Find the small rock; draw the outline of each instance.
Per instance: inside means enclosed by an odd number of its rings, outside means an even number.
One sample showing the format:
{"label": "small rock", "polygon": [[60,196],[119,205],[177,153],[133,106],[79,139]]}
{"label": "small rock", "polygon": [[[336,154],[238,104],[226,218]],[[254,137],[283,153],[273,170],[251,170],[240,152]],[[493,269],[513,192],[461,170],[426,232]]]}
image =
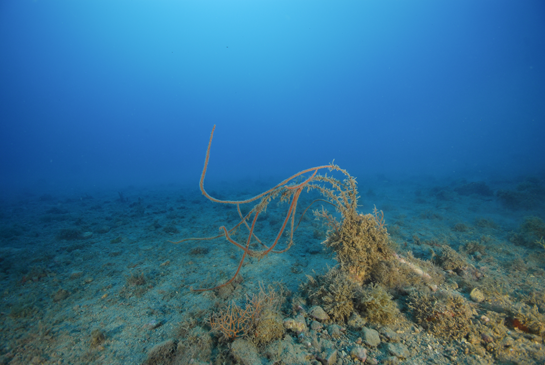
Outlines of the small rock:
{"label": "small rock", "polygon": [[367,350],[361,346],[354,346],[350,352],[350,355],[354,358],[355,358],[362,362],[365,362],[367,358]]}
{"label": "small rock", "polygon": [[438,288],[439,287],[435,284],[429,283],[425,284],[429,287],[428,288],[434,292],[436,292]]}
{"label": "small rock", "polygon": [[405,359],[409,358],[410,357],[410,353],[408,349],[404,344],[398,343],[388,343],[387,345],[387,349],[390,354],[398,358]]}
{"label": "small rock", "polygon": [[84,239],[87,239],[93,236],[93,232],[85,232],[82,234],[82,238]]}
{"label": "small rock", "polygon": [[399,342],[399,336],[396,332],[391,329],[387,327],[383,327],[380,329],[380,333],[390,342]]}
{"label": "small rock", "polygon": [[38,356],[35,356],[31,359],[30,364],[35,365],[33,364],[39,365],[37,364],[42,364],[44,363],[44,359],[42,357]]}
{"label": "small rock", "polygon": [[233,284],[232,283],[228,285],[222,287],[217,290],[217,296],[220,298],[225,299],[230,297],[235,288]]}
{"label": "small rock", "polygon": [[105,341],[106,339],[105,332],[100,329],[94,329],[91,333],[91,343],[90,341],[91,347],[97,347]]}
{"label": "small rock", "polygon": [[152,330],[157,328],[163,325],[165,323],[161,320],[154,319],[152,320],[146,324],[144,326],[145,329]]}
{"label": "small rock", "polygon": [[332,365],[337,363],[338,354],[337,350],[333,349],[328,349],[326,353],[326,357],[323,359],[322,360],[322,364],[325,365]]}
{"label": "small rock", "polygon": [[393,356],[387,356],[382,362],[382,364],[387,365],[395,365],[399,364],[399,359],[397,357]]}
{"label": "small rock", "polygon": [[83,271],[72,271],[72,273],[70,275],[70,279],[76,279],[82,276],[83,275]]}
{"label": "small rock", "polygon": [[475,302],[479,303],[484,301],[485,297],[484,295],[479,289],[475,288],[471,291],[470,296],[470,298]]}
{"label": "small rock", "polygon": [[468,342],[473,345],[477,345],[481,343],[481,337],[476,335],[477,334],[471,333],[468,336]]}
{"label": "small rock", "polygon": [[484,357],[485,357],[487,352],[483,347],[479,346],[474,346],[472,349],[471,353],[472,353],[479,356]]}
{"label": "small rock", "polygon": [[482,340],[486,343],[492,343],[494,341],[493,337],[485,333],[482,333],[481,336]]}
{"label": "small rock", "polygon": [[322,329],[323,327],[323,325],[322,324],[318,322],[313,320],[311,323],[310,328],[313,330],[318,331]]}
{"label": "small rock", "polygon": [[500,343],[500,345],[505,348],[510,347],[511,347],[515,344],[515,340],[512,337],[508,336],[507,335]]}
{"label": "small rock", "polygon": [[329,326],[328,327],[328,332],[331,337],[335,338],[339,338],[342,334],[342,332],[343,328],[338,325],[334,324],[333,324]]}
{"label": "small rock", "polygon": [[54,302],[58,302],[67,298],[68,298],[69,294],[68,290],[60,289],[53,295],[53,300]]}
{"label": "small rock", "polygon": [[320,306],[313,306],[309,311],[309,315],[313,318],[319,321],[325,321],[329,320],[330,317],[329,316]]}
{"label": "small rock", "polygon": [[377,331],[366,327],[364,327],[362,331],[363,337],[363,342],[369,346],[373,347],[377,347],[380,343],[381,342],[379,334]]}
{"label": "small rock", "polygon": [[308,329],[308,328],[305,321],[303,316],[302,315],[298,315],[295,319],[285,319],[283,323],[285,328],[294,331],[298,334],[305,333]]}

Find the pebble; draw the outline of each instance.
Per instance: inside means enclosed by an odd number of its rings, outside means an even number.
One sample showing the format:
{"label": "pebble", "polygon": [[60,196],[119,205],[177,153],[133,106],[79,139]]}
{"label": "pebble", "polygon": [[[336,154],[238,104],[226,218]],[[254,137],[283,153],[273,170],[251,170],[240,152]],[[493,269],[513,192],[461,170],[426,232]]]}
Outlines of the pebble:
{"label": "pebble", "polygon": [[384,359],[383,359],[382,363],[386,365],[394,365],[399,364],[399,359],[397,357],[393,356],[389,356]]}
{"label": "pebble", "polygon": [[323,327],[324,326],[320,323],[314,320],[313,320],[310,325],[310,328],[313,330],[318,331],[322,329]]}
{"label": "pebble", "polygon": [[68,291],[63,289],[59,289],[53,296],[53,301],[56,302],[62,301],[62,300],[66,299],[70,295]]}
{"label": "pebble", "polygon": [[144,325],[144,329],[145,328],[149,330],[152,330],[157,328],[163,325],[165,323],[161,320],[154,319]]}
{"label": "pebble", "polygon": [[361,346],[354,346],[350,352],[350,355],[354,358],[355,358],[362,362],[365,362],[367,358],[367,350]]}
{"label": "pebble", "polygon": [[327,354],[325,359],[324,365],[332,365],[337,363],[337,360],[338,354],[337,350],[332,349],[328,349],[330,350],[327,350]]}
{"label": "pebble", "polygon": [[398,358],[405,359],[409,358],[410,357],[410,353],[407,347],[404,345],[400,343],[388,343],[387,345],[387,349],[390,354]]}
{"label": "pebble", "polygon": [[507,336],[501,341],[500,345],[505,348],[510,347],[511,347],[515,344],[515,340],[511,337]]}
{"label": "pebble", "polygon": [[82,276],[83,275],[83,271],[72,271],[70,275],[70,279],[76,279]]}
{"label": "pebble", "polygon": [[298,315],[295,319],[290,319],[292,318],[285,319],[283,323],[285,328],[288,329],[292,330],[299,334],[307,331],[309,329],[308,328],[305,321],[303,316],[302,315]]}
{"label": "pebble", "polygon": [[313,318],[320,321],[324,321],[329,320],[330,317],[329,316],[320,306],[313,306],[309,311],[309,315]]}
{"label": "pebble", "polygon": [[484,295],[478,288],[474,288],[471,292],[470,294],[470,298],[475,302],[479,303],[485,300],[485,296]]}
{"label": "pebble", "polygon": [[482,340],[486,343],[492,343],[494,341],[493,337],[487,334],[483,333],[481,335]]}
{"label": "pebble", "polygon": [[436,292],[438,288],[439,287],[435,284],[427,283],[428,288],[434,292]]}
{"label": "pebble", "polygon": [[366,327],[364,327],[362,331],[363,338],[363,342],[369,346],[373,347],[377,347],[380,343],[381,342],[379,334],[377,331]]}
{"label": "pebble", "polygon": [[334,324],[328,326],[328,332],[331,337],[335,338],[339,338],[342,334],[343,328],[338,325]]}
{"label": "pebble", "polygon": [[380,333],[390,342],[399,342],[400,338],[398,334],[394,331],[391,329],[387,327],[383,327],[380,329]]}

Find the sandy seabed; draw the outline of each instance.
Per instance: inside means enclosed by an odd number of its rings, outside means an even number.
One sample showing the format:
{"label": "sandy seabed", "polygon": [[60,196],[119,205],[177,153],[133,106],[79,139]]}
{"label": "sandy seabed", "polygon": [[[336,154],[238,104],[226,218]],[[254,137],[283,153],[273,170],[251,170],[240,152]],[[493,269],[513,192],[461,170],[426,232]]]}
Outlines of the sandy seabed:
{"label": "sandy seabed", "polygon": [[[224,239],[192,241],[176,245],[168,241],[191,237],[204,237],[218,234],[218,226],[233,226],[240,220],[235,207],[208,202],[198,190],[169,186],[63,193],[25,193],[0,200],[0,262],[1,296],[0,364],[234,364],[357,364],[364,360],[369,364],[545,364],[545,279],[545,248],[539,244],[545,228],[545,185],[538,177],[488,181],[419,179],[388,180],[383,177],[359,186],[363,214],[372,212],[375,205],[384,215],[392,247],[401,258],[413,259],[443,278],[438,283],[413,289],[440,299],[440,293],[457,296],[471,311],[468,318],[469,332],[457,338],[444,336],[434,325],[445,316],[457,321],[458,312],[420,316],[411,305],[411,289],[399,288],[388,291],[399,312],[396,319],[389,324],[373,323],[361,312],[356,320],[335,321],[317,318],[301,287],[310,276],[318,277],[337,265],[333,253],[322,246],[327,230],[309,214],[295,233],[295,246],[283,254],[271,254],[262,259],[247,258],[235,283],[216,291],[192,292],[190,288],[212,287],[228,280],[237,268],[242,252]],[[248,297],[271,285],[277,288],[279,332],[270,342],[257,341],[250,335],[228,340],[210,328],[210,318],[232,301],[243,307]],[[269,188],[272,183],[246,181],[210,188],[210,194],[227,199],[244,199]],[[287,205],[271,204],[259,220],[258,236],[267,242],[274,238],[285,216]],[[299,203],[302,208],[314,197],[302,195]]]}

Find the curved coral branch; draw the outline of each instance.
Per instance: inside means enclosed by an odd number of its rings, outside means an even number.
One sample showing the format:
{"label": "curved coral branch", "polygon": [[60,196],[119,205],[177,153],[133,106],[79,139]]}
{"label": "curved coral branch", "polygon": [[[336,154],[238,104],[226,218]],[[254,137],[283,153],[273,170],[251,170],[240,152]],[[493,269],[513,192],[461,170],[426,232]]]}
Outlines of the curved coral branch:
{"label": "curved coral branch", "polygon": [[[218,203],[236,205],[241,220],[234,227],[228,230],[225,226],[221,226],[222,233],[216,236],[200,238],[186,238],[172,243],[180,243],[193,240],[210,240],[222,237],[243,251],[243,254],[236,271],[229,281],[213,288],[191,289],[195,291],[202,291],[218,289],[233,282],[239,273],[247,255],[262,258],[271,252],[280,253],[287,251],[293,244],[293,234],[298,228],[304,215],[311,205],[317,201],[323,201],[333,205],[342,212],[354,206],[355,193],[348,192],[347,184],[355,188],[355,180],[350,180],[350,175],[333,163],[326,165],[310,168],[293,175],[268,190],[249,199],[237,201],[231,200],[221,200],[213,197],[205,191],[204,182],[209,162],[211,146],[215,129],[215,124],[210,135],[204,165],[199,184],[202,194],[211,201]],[[291,200],[283,223],[278,232],[274,241],[269,247],[255,235],[255,226],[259,214],[266,209],[267,204],[272,200],[279,197],[281,202]],[[303,212],[295,227],[295,218],[299,197],[305,187],[309,190],[317,189],[331,201],[318,199],[312,202]],[[245,246],[231,237],[234,231],[243,224],[248,228],[249,232]],[[339,171],[348,177],[344,184],[338,180],[325,176],[317,175],[319,171],[324,169]],[[290,221],[290,239],[286,248],[282,250],[274,250],[287,226]],[[241,212],[240,205],[254,202],[261,199],[244,217]],[[248,249],[253,237],[265,248],[262,252]],[[297,184],[289,185],[293,180],[307,173],[311,173],[309,177]],[[324,188],[312,182],[325,182],[331,184],[333,189]],[[254,214],[251,226],[246,221]]]}

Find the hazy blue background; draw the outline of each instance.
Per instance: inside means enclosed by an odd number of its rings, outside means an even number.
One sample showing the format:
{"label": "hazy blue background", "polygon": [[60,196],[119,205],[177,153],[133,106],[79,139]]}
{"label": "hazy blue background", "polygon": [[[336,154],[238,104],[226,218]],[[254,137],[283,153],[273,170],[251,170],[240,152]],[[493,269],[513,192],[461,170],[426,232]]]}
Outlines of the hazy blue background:
{"label": "hazy blue background", "polygon": [[277,1],[226,1],[7,0],[0,2],[0,188],[4,194],[23,188],[67,189],[97,187],[113,188],[154,183],[187,183],[197,187],[211,127],[217,125],[209,172],[210,179],[267,178],[280,179],[308,167],[335,162],[363,180],[381,173],[390,176],[423,175],[480,178],[497,174],[506,176],[544,172],[545,161],[545,1]]}

